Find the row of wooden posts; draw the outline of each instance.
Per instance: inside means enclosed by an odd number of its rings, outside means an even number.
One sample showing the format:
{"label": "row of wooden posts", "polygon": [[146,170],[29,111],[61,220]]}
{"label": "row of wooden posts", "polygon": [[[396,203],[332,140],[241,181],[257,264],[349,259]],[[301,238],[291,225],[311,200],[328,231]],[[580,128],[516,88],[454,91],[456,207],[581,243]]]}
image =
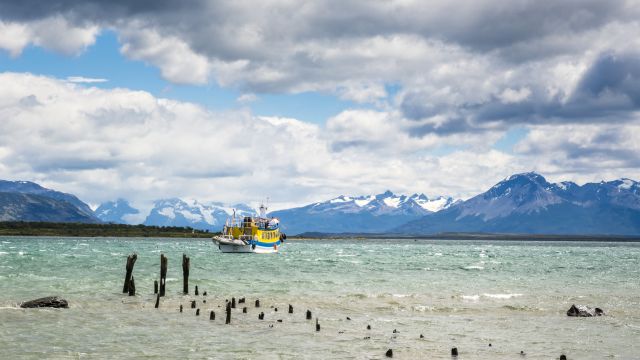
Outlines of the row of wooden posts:
{"label": "row of wooden posts", "polygon": [[[160,256],[160,282],[154,279],[154,294],[157,294],[155,308],[159,308],[160,297],[165,297],[166,285],[166,278],[168,262],[167,257],[162,254]],[[137,259],[137,254],[132,254],[127,257],[125,278],[123,288],[123,293],[128,293],[129,296],[134,296],[136,291],[134,278],[132,274],[135,263]],[[184,254],[182,258],[183,278],[183,293],[188,295],[189,291],[188,279],[189,281],[190,258]],[[236,298],[232,297],[231,301],[226,300],[225,313],[225,324],[231,324],[231,309],[236,307]],[[451,357],[458,357],[458,348],[451,348]],[[393,349],[388,349],[384,356],[391,358],[393,356]],[[310,310],[306,310],[306,320],[312,320],[312,314]],[[315,326],[317,333],[321,328],[317,317]],[[210,320],[215,320],[215,311],[210,311]],[[257,315],[259,320],[264,320],[264,311]],[[256,298],[255,303],[256,308],[260,308],[260,300]],[[293,306],[289,303],[288,313],[293,313]],[[191,304],[191,308],[196,309],[196,302],[194,299]],[[198,287],[196,284],[194,295],[199,295]],[[245,298],[239,298],[238,303],[245,303]],[[564,354],[560,356],[560,360],[567,360]],[[181,304],[178,311],[183,312],[183,307]],[[243,313],[247,313],[247,307],[243,307]],[[196,316],[200,315],[199,307],[196,311]],[[371,330],[371,326],[367,324],[367,330]],[[206,296],[206,291],[202,294]],[[421,333],[420,338],[424,338]],[[521,356],[525,353],[521,351]],[[351,318],[347,317],[348,321]]]}

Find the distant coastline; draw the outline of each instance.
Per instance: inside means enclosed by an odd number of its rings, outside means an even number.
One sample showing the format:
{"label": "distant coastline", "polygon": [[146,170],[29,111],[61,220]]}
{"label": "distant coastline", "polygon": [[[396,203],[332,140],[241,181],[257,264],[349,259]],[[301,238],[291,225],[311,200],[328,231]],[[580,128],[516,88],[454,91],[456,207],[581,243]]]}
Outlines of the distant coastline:
{"label": "distant coastline", "polygon": [[78,237],[160,237],[183,238],[209,238],[216,233],[206,231],[193,229],[188,227],[171,227],[117,224],[75,223],[31,222],[13,221],[15,222],[0,222],[0,236],[55,236]]}
{"label": "distant coastline", "polygon": [[363,233],[344,233],[338,234],[314,232],[308,232],[293,236],[292,239],[393,239],[435,240],[493,240],[516,241],[581,241],[604,242],[640,242],[640,236],[602,235],[595,234],[590,235],[556,234],[516,234],[494,233],[477,233],[451,232],[428,235],[415,235],[384,233],[377,233],[373,234]]}

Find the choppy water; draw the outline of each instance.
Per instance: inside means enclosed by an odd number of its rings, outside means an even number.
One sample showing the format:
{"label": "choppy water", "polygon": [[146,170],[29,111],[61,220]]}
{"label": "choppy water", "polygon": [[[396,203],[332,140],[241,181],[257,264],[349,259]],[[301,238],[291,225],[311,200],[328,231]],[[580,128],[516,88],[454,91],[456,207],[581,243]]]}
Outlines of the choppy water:
{"label": "choppy water", "polygon": [[[4,238],[0,238],[0,357],[4,359],[25,358],[265,358],[269,359],[330,358],[383,359],[387,348],[392,348],[396,359],[450,359],[450,347],[458,347],[461,359],[517,359],[522,349],[528,359],[555,359],[563,352],[571,359],[640,359],[640,243],[477,242],[459,241],[365,240],[289,241],[278,255],[220,254],[207,239]],[[15,303],[55,293],[69,300],[71,309],[19,309]],[[159,257],[161,252],[169,257],[167,296],[161,300],[160,309],[154,309],[153,281],[159,277]],[[138,294],[135,298],[121,294],[127,253],[138,253],[134,274]],[[597,318],[569,318],[564,313],[574,303],[602,307],[609,315]],[[246,296],[248,313],[235,309],[231,325],[224,325],[224,300]],[[191,296],[182,296],[182,252],[191,256]],[[307,308],[320,319],[321,331],[315,333],[315,323],[304,319]],[[196,318],[189,300],[196,299],[202,315]],[[209,296],[193,296],[193,285]],[[253,308],[255,298],[260,298],[262,309]],[[209,310],[216,311],[216,321],[209,321]],[[260,310],[266,313],[264,322],[256,318]],[[295,306],[293,315],[286,312],[288,304]],[[184,305],[184,313],[177,312],[180,304]]]}

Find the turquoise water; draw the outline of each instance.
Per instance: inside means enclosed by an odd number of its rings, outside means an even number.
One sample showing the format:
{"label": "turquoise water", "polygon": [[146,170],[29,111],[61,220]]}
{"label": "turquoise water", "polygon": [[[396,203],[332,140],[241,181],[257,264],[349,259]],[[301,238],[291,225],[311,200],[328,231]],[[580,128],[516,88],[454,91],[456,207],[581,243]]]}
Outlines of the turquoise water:
{"label": "turquoise water", "polygon": [[[330,358],[383,359],[387,349],[392,348],[396,359],[450,359],[450,347],[458,347],[461,359],[515,359],[524,350],[527,359],[553,359],[564,353],[571,359],[640,359],[640,243],[515,242],[493,241],[336,240],[288,241],[278,255],[222,254],[206,239],[15,238],[0,237],[0,358],[73,358],[264,358],[269,359]],[[19,309],[16,303],[47,295],[60,295],[69,301],[70,309]],[[160,252],[169,257],[167,296],[161,300],[160,309],[154,309],[153,281],[159,277]],[[137,294],[134,298],[121,294],[127,253],[139,254],[134,270]],[[609,315],[597,318],[569,318],[564,314],[573,303],[602,307]],[[233,297],[247,297],[248,314],[234,308],[231,325],[224,325],[224,301]],[[182,296],[182,253],[191,256],[191,295]],[[194,298],[202,312],[198,318],[189,304]],[[192,295],[194,286],[208,293],[206,297]],[[305,310],[313,311],[314,321],[305,320]],[[252,304],[257,297],[263,306],[257,310]],[[321,332],[315,332],[315,317],[321,325]],[[216,311],[216,320],[209,321],[210,310]],[[288,303],[294,306],[294,314],[287,314]],[[265,312],[265,321],[259,321],[256,314]],[[177,311],[181,303],[185,312]]]}

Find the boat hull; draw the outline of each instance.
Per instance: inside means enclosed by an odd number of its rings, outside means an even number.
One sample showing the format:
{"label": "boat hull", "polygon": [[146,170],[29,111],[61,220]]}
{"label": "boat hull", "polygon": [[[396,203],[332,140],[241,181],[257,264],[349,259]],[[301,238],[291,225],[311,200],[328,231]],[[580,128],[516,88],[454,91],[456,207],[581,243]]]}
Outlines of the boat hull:
{"label": "boat hull", "polygon": [[221,252],[226,253],[258,253],[262,254],[273,253],[277,253],[279,248],[280,242],[272,244],[254,243],[246,243],[242,241],[234,239],[232,240],[219,237],[214,237],[212,240],[218,247]]}

